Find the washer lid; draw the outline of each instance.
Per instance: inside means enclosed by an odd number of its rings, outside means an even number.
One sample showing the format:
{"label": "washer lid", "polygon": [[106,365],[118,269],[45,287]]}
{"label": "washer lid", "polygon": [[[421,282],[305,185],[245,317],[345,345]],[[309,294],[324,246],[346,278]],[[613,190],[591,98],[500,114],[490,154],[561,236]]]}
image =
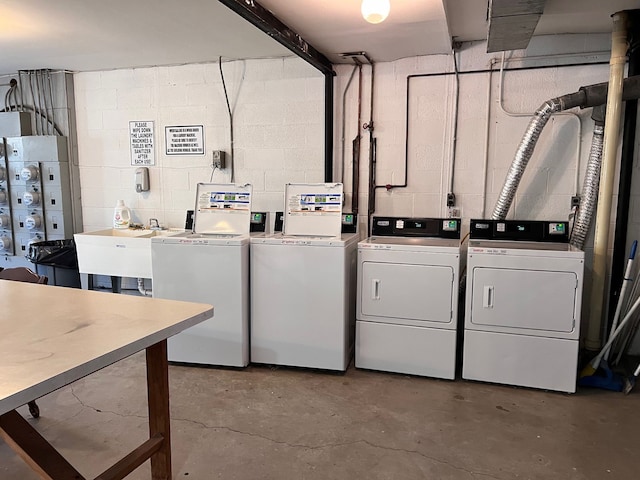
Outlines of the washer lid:
{"label": "washer lid", "polygon": [[177,235],[162,237],[152,237],[152,244],[162,244],[199,245],[214,245],[221,246],[244,245],[249,243],[250,238],[250,234],[203,234],[186,232]]}
{"label": "washer lid", "polygon": [[197,183],[197,189],[193,233],[221,235],[222,234],[231,235],[248,234],[250,230],[252,186],[248,184],[241,185],[231,184],[221,184]]}
{"label": "washer lid", "polygon": [[290,236],[311,236],[340,237],[342,225],[343,184],[339,183],[319,183],[315,184],[285,184],[285,201],[284,234]]}
{"label": "washer lid", "polygon": [[285,246],[305,246],[328,247],[345,247],[359,241],[359,234],[353,233],[342,234],[337,237],[313,236],[290,236],[279,233],[277,234],[261,236],[251,236],[251,243],[254,244],[280,245]]}

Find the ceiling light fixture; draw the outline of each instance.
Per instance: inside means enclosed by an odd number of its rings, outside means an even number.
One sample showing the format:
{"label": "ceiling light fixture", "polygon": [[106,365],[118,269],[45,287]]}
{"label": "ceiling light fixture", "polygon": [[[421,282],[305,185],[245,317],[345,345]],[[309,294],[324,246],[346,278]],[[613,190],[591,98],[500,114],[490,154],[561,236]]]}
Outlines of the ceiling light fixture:
{"label": "ceiling light fixture", "polygon": [[362,0],[361,11],[364,18],[367,22],[374,24],[380,23],[386,19],[390,11],[390,0]]}

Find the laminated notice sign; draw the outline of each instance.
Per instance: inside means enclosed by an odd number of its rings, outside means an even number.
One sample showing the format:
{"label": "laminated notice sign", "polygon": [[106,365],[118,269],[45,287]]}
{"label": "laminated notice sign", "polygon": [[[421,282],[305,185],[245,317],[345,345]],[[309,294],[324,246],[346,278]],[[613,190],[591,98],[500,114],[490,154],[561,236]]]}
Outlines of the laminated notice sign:
{"label": "laminated notice sign", "polygon": [[251,185],[219,184],[210,184],[198,183],[197,188],[197,195],[194,216],[194,232],[206,234],[248,234],[250,227],[251,203],[252,189]]}
{"label": "laminated notice sign", "polygon": [[285,188],[286,206],[286,213],[284,221],[284,235],[325,236],[338,237],[341,233],[341,217],[343,198],[343,187],[341,183],[323,183],[321,184],[287,184]]}
{"label": "laminated notice sign", "polygon": [[341,212],[342,202],[342,194],[311,193],[307,192],[293,195],[289,198],[289,206],[291,215],[309,215],[307,216],[323,215],[328,212]]}
{"label": "laminated notice sign", "polygon": [[154,121],[130,121],[129,126],[131,161],[131,166],[155,166],[154,128]]}
{"label": "laminated notice sign", "polygon": [[166,155],[205,155],[204,136],[204,129],[203,125],[189,125],[187,126],[165,126],[165,135]]}

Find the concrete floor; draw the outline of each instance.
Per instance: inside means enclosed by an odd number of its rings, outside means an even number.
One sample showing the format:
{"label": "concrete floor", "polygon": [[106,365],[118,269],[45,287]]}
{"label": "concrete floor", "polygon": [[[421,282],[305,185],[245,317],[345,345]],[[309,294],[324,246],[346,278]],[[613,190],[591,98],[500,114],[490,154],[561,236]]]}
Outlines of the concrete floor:
{"label": "concrete floor", "polygon": [[[460,381],[453,382],[349,369],[345,376],[281,368],[251,367],[243,371],[172,366],[170,370],[174,477],[194,479],[461,479],[638,479],[637,449],[640,444],[640,387],[629,396],[590,389],[570,395]],[[39,400],[41,419],[29,421],[87,477],[94,477],[147,438],[144,356],[139,354]],[[0,480],[27,480],[39,478],[0,440]],[[132,474],[131,479],[151,479],[147,464]],[[19,410],[29,418],[26,407]]]}

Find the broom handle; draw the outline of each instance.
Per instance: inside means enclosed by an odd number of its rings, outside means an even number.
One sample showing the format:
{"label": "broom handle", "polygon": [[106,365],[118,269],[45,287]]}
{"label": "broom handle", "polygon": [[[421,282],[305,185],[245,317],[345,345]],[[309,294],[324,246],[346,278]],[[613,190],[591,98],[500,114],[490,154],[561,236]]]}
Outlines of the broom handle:
{"label": "broom handle", "polygon": [[[619,295],[615,313],[611,328],[610,336],[617,328],[628,285],[630,284],[632,280],[631,275],[638,242],[634,239],[631,249],[624,275],[622,287]],[[611,346],[605,350],[604,359],[608,362],[611,350]]]}
{"label": "broom handle", "polygon": [[594,359],[591,363],[597,368],[605,353],[611,346],[617,337],[622,331],[627,323],[632,317],[638,307],[640,307],[640,296],[634,303],[630,310],[625,316],[618,326],[616,330],[611,334],[607,342],[601,351]]}

